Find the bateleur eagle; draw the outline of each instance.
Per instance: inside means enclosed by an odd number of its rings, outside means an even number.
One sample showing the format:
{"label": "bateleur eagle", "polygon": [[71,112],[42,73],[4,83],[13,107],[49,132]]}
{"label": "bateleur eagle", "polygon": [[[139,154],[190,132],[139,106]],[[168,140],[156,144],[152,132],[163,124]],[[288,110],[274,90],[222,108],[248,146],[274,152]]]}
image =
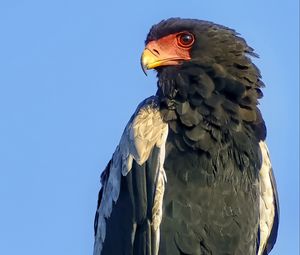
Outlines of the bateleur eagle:
{"label": "bateleur eagle", "polygon": [[160,22],[152,27],[145,42],[146,46],[141,58],[142,70],[156,69],[158,79],[156,95],[145,99],[139,106],[127,125],[115,152],[101,176],[102,187],[99,193],[98,206],[95,218],[95,232],[94,255],[200,255],[204,254],[251,255],[255,254],[264,255],[269,254],[276,241],[279,217],[278,199],[275,181],[265,140],[266,136],[266,127],[258,106],[258,99],[262,98],[261,88],[264,87],[259,70],[251,61],[251,57],[257,57],[253,50],[234,30],[210,22],[192,19],[171,18]]}

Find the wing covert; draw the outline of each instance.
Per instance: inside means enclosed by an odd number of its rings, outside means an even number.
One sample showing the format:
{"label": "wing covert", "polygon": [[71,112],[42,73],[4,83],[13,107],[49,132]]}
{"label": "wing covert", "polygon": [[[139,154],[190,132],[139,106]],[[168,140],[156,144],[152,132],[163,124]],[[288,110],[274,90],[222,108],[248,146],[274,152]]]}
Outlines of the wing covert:
{"label": "wing covert", "polygon": [[[122,246],[135,250],[148,249],[152,255],[157,254],[158,250],[159,234],[159,225],[161,220],[162,208],[162,200],[166,178],[163,167],[165,148],[165,143],[168,131],[168,125],[162,121],[159,110],[158,99],[154,96],[145,100],[138,106],[136,111],[128,123],[124,131],[119,144],[101,177],[102,187],[99,193],[98,206],[95,218],[95,234],[94,255],[97,255],[109,253],[111,249],[117,249],[118,242],[122,242]],[[148,247],[149,240],[143,237],[146,232],[151,238],[151,246]]]}
{"label": "wing covert", "polygon": [[279,203],[276,184],[268,150],[266,143],[261,140],[260,145],[262,156],[262,166],[260,172],[260,235],[260,244],[259,248],[258,255],[267,255],[272,249],[276,241],[278,229],[279,219]]}

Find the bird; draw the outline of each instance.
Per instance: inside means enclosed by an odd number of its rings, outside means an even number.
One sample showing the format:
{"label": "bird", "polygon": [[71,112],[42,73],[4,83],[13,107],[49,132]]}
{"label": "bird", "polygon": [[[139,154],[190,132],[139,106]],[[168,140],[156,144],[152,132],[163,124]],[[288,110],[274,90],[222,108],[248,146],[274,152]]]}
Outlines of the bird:
{"label": "bird", "polygon": [[270,253],[277,239],[279,220],[279,204],[276,184],[266,141],[266,126],[258,106],[264,84],[259,70],[252,60],[258,56],[242,37],[233,29],[208,21],[194,19],[168,18],[152,26],[145,40],[145,47],[141,56],[141,66],[146,75],[148,70],[153,69],[157,75],[157,92],[140,103],[126,126],[114,153],[102,174],[94,225],[95,234],[94,255],[218,255],[266,255]]}

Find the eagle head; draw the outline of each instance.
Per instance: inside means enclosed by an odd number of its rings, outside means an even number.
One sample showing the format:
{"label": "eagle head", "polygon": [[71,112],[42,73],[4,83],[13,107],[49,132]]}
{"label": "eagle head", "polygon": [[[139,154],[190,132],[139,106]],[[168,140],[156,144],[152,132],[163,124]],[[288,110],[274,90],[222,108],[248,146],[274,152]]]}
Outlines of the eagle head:
{"label": "eagle head", "polygon": [[[156,69],[158,77],[158,90],[157,94],[162,100],[166,109],[170,110],[181,102],[187,102],[193,109],[197,109],[208,120],[224,127],[233,120],[239,123],[243,122],[253,126],[259,138],[265,137],[265,126],[258,108],[258,101],[263,95],[260,88],[264,86],[259,70],[252,61],[250,57],[259,57],[241,36],[234,30],[211,22],[193,19],[169,18],[153,26],[147,36],[144,50],[141,57],[141,65],[144,71],[151,69]],[[167,115],[176,118],[175,114]]]}
{"label": "eagle head", "polygon": [[257,57],[252,48],[247,45],[246,41],[242,38],[232,29],[211,22],[193,19],[170,18],[162,21],[151,28],[148,34],[145,42],[146,46],[141,58],[142,69],[146,70],[155,68],[159,72],[162,67],[170,66],[195,65],[208,67],[212,67],[216,65],[225,72],[225,70],[229,73],[234,76],[234,72],[229,67],[234,67],[240,70],[253,68],[252,72],[258,72],[256,73],[260,78],[258,69],[253,65],[249,56]]}

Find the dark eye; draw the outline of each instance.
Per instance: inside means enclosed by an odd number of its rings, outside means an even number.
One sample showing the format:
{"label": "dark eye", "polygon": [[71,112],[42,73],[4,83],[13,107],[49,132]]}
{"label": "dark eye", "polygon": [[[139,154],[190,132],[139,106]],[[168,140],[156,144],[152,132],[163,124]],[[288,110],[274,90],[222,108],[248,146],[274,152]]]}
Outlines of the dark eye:
{"label": "dark eye", "polygon": [[188,47],[192,46],[192,45],[194,42],[194,38],[193,34],[186,32],[182,32],[184,33],[180,33],[177,38],[178,45],[182,47]]}

